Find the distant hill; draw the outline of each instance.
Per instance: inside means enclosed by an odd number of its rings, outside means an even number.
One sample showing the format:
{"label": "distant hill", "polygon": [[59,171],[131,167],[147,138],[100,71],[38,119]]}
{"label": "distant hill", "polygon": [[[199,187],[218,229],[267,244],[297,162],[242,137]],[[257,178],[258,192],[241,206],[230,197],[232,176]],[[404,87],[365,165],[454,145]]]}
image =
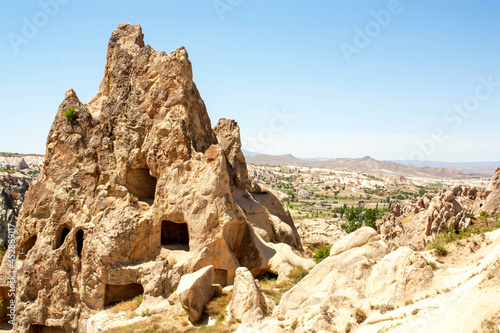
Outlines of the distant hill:
{"label": "distant hill", "polygon": [[253,156],[246,156],[247,163],[258,165],[285,166],[296,166],[313,167],[379,175],[407,176],[420,177],[457,178],[461,178],[487,176],[486,174],[481,174],[474,172],[461,171],[455,168],[447,167],[438,167],[416,166],[388,161],[382,161],[376,160],[368,156],[361,158],[343,158],[331,159],[324,161],[309,161],[298,158],[290,154],[277,156],[261,154]]}
{"label": "distant hill", "polygon": [[450,162],[428,161],[421,161],[415,160],[405,161],[403,160],[399,161],[397,160],[393,162],[411,165],[415,166],[440,167],[447,167],[456,169],[463,172],[474,173],[482,174],[486,176],[491,176],[500,165],[500,161],[480,162]]}

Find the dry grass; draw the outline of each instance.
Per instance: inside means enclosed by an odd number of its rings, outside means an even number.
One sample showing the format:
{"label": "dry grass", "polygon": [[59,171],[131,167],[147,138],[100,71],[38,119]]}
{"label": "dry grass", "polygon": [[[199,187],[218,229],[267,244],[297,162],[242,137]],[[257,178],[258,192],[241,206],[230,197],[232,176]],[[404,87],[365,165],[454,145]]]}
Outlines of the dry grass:
{"label": "dry grass", "polygon": [[129,312],[136,310],[142,303],[143,299],[143,295],[141,294],[132,299],[125,301],[121,302],[117,304],[111,308],[110,309],[111,312],[116,313],[124,311]]}
{"label": "dry grass", "polygon": [[209,317],[213,318],[217,318],[218,321],[224,321],[225,319],[225,315],[226,309],[230,302],[232,297],[232,293],[227,293],[229,294],[222,294],[221,296],[214,298],[208,303],[207,304],[204,311]]}
{"label": "dry grass", "polygon": [[280,301],[283,294],[289,290],[304,278],[309,272],[300,266],[292,269],[288,276],[289,280],[280,284],[277,283],[277,279],[273,277],[264,276],[258,277],[261,288],[263,293],[275,301],[276,305],[278,305]]}
{"label": "dry grass", "polygon": [[479,329],[475,330],[474,333],[500,333],[500,313],[495,314],[497,315],[491,317],[491,318],[483,320]]}

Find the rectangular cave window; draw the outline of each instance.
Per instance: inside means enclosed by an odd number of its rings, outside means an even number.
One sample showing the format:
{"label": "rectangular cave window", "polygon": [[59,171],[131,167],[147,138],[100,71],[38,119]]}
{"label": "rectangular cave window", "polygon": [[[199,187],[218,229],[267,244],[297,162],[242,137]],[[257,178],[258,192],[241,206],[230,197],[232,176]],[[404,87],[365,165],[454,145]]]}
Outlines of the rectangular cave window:
{"label": "rectangular cave window", "polygon": [[75,236],[77,247],[77,252],[79,257],[81,257],[82,252],[83,248],[84,235],[84,231],[81,229],[77,231]]}
{"label": "rectangular cave window", "polygon": [[161,245],[181,245],[185,247],[189,250],[189,235],[187,223],[178,223],[170,221],[162,221],[161,232]]}
{"label": "rectangular cave window", "polygon": [[144,293],[144,290],[141,284],[137,284],[133,283],[134,284],[118,285],[106,285],[105,288],[104,306],[111,306],[116,304],[133,298]]}
{"label": "rectangular cave window", "polygon": [[214,269],[214,284],[219,284],[224,287],[227,285],[227,277],[228,273],[227,270],[221,269]]}
{"label": "rectangular cave window", "polygon": [[62,246],[66,238],[70,231],[69,227],[66,225],[64,225],[60,230],[58,233],[56,241],[56,249],[57,249]]}
{"label": "rectangular cave window", "polygon": [[150,175],[150,170],[146,168],[142,168],[140,169],[128,169],[126,176],[126,183],[125,185],[129,192],[129,193],[133,194],[139,198],[139,200],[145,201],[147,202],[154,201],[157,179]]}
{"label": "rectangular cave window", "polygon": [[67,332],[61,327],[54,327],[42,325],[37,325],[31,324],[30,327],[29,332],[32,333],[62,333]]}

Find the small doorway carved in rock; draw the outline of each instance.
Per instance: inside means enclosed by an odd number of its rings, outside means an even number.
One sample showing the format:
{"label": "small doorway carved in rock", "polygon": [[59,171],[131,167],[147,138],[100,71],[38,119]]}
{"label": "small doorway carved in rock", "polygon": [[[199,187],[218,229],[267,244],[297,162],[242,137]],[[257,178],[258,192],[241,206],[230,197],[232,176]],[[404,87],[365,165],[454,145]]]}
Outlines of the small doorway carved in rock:
{"label": "small doorway carved in rock", "polygon": [[165,247],[171,250],[178,250],[189,251],[189,233],[187,223],[179,223],[163,220],[161,227],[161,244]]}

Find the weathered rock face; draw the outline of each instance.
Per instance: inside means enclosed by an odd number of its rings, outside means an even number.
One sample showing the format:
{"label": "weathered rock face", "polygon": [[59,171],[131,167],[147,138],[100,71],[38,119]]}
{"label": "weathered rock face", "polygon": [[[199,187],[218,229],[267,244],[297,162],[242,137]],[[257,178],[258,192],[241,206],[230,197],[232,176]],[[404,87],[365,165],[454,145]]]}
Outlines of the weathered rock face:
{"label": "weathered rock face", "polygon": [[24,195],[33,179],[33,178],[24,174],[17,172],[14,173],[0,172],[0,246],[6,246],[9,224],[12,230],[16,224],[18,214],[18,210],[24,199]]}
{"label": "weathered rock face", "polygon": [[207,266],[194,273],[183,275],[180,281],[176,292],[169,297],[175,302],[177,297],[185,310],[188,314],[189,318],[193,323],[199,320],[205,306],[210,300],[212,296],[212,285],[214,278],[214,271],[213,266]]}
{"label": "weathered rock face", "polygon": [[498,168],[493,176],[487,191],[491,192],[487,196],[484,206],[481,208],[485,211],[491,216],[495,215],[500,214],[500,168]]}
{"label": "weathered rock face", "polygon": [[369,313],[370,305],[379,304],[388,304],[399,305],[404,304],[405,300],[418,294],[428,286],[433,277],[433,270],[422,256],[405,247],[391,253],[376,231],[368,227],[363,227],[343,238],[332,247],[329,257],[316,266],[307,276],[283,296],[273,314],[283,325],[290,325],[295,322],[300,324],[293,330],[299,332],[324,331],[345,331],[345,327],[351,323],[356,322],[355,312]]}
{"label": "weathered rock face", "polygon": [[[182,47],[168,55],[145,45],[140,25],[120,24],[112,34],[108,47],[105,74],[98,93],[88,104],[82,103],[73,90],[68,91],[58,111],[48,137],[44,166],[39,179],[27,192],[18,223],[18,251],[22,250],[27,256],[18,259],[17,311],[15,331],[26,332],[32,324],[83,333],[86,319],[94,313],[117,302],[144,293],[145,297],[168,297],[183,275],[213,265],[213,283],[225,285],[234,281],[236,267],[245,266],[255,274],[266,271],[277,273],[298,259],[289,246],[301,250],[300,240],[288,212],[279,199],[270,192],[250,186],[244,159],[240,149],[239,130],[236,122],[222,119],[213,131],[204,103],[192,79],[192,71],[186,50]],[[68,120],[64,114],[70,108],[76,109],[76,119]],[[0,273],[8,269],[4,264]],[[290,244],[273,244],[281,241]]]}
{"label": "weathered rock face", "polygon": [[500,293],[498,289],[500,265],[500,229],[449,245],[450,253],[445,257],[435,257],[434,251],[416,252],[407,247],[401,247],[391,253],[374,230],[363,228],[346,236],[333,247],[330,256],[317,265],[310,273],[282,297],[271,318],[263,320],[259,328],[263,332],[270,332],[282,326],[287,332],[309,333],[316,332],[473,332],[486,321],[491,327],[495,327],[500,309]]}
{"label": "weathered rock face", "polygon": [[255,280],[252,274],[245,267],[241,267],[236,270],[236,276],[234,284],[232,299],[229,305],[229,309],[232,317],[239,322],[250,323],[261,320],[268,312],[268,308],[265,297],[259,285]]}

